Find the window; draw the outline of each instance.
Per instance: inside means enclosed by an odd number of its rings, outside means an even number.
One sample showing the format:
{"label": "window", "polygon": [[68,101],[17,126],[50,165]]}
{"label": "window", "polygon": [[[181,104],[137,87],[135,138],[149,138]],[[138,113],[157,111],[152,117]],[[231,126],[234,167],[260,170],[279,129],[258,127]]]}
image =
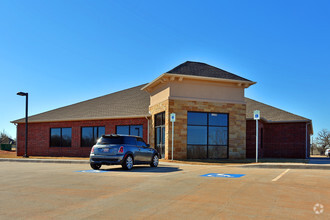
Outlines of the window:
{"label": "window", "polygon": [[100,126],[98,127],[82,127],[81,130],[81,146],[84,147],[91,147],[96,143],[98,138],[105,134],[105,127]]}
{"label": "window", "polygon": [[161,112],[163,113],[156,114],[155,117],[155,126],[158,126],[165,125],[165,112]]}
{"label": "window", "polygon": [[224,158],[228,158],[228,114],[215,113],[188,112],[187,125],[187,143],[188,157],[189,159]]}
{"label": "window", "polygon": [[71,128],[51,128],[50,131],[50,147],[71,147],[71,144],[72,132]]}
{"label": "window", "polygon": [[122,125],[119,126],[120,125],[116,126],[116,134],[131,135],[142,137],[143,137],[143,125],[126,125],[122,126]]}
{"label": "window", "polygon": [[201,145],[207,145],[207,127],[205,126],[188,126],[188,144]]}
{"label": "window", "polygon": [[192,112],[188,112],[188,125],[207,125],[207,113]]}
{"label": "window", "polygon": [[122,134],[129,135],[130,131],[129,126],[116,126],[116,134]]}
{"label": "window", "polygon": [[155,126],[155,147],[156,149],[160,154],[162,158],[165,158],[165,112],[160,112],[162,113],[159,113],[154,116]]}

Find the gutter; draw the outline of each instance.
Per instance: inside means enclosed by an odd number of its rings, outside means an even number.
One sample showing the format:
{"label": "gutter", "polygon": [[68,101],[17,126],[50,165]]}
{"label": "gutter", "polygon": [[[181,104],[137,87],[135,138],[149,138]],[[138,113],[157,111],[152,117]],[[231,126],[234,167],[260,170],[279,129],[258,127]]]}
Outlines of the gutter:
{"label": "gutter", "polygon": [[[34,123],[40,123],[59,122],[63,122],[80,121],[84,121],[103,120],[120,119],[137,118],[141,118],[151,116],[149,115],[132,115],[130,116],[121,116],[105,117],[87,118],[75,118],[69,119],[71,118],[61,119],[57,119],[51,120],[47,119],[43,120],[39,120],[33,121],[33,116],[31,116],[27,119],[29,119],[29,124]],[[18,119],[20,120],[10,121],[10,123],[23,124],[26,122],[24,121],[20,121],[24,119]]]}
{"label": "gutter", "polygon": [[[290,120],[276,121],[268,120],[263,117],[261,117],[261,121],[262,120],[268,123],[294,123],[305,122],[310,124],[311,120],[310,119],[302,120]],[[252,118],[246,118],[246,120],[255,120]]]}

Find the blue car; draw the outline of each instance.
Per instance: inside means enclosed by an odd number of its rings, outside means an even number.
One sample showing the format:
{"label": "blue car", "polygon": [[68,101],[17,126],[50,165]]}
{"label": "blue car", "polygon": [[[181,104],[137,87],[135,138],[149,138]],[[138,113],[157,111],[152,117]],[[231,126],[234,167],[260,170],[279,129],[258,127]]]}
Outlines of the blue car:
{"label": "blue car", "polygon": [[148,164],[152,167],[157,167],[159,163],[160,156],[158,152],[149,145],[145,143],[141,137],[128,135],[122,135],[113,134],[109,135],[104,135],[98,139],[97,143],[92,147],[90,155],[90,166],[96,170],[100,169],[102,165],[122,165],[123,168],[128,170],[132,169],[134,164]]}

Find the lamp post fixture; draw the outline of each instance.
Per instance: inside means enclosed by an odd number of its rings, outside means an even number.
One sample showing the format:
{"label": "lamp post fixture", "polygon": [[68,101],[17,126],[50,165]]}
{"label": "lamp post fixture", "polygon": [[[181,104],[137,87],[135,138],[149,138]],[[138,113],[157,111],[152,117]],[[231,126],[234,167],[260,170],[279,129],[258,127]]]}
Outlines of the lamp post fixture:
{"label": "lamp post fixture", "polygon": [[25,152],[23,156],[24,158],[28,158],[29,157],[27,153],[28,137],[28,93],[20,92],[18,92],[17,95],[21,96],[25,96],[26,98],[26,108],[25,123]]}

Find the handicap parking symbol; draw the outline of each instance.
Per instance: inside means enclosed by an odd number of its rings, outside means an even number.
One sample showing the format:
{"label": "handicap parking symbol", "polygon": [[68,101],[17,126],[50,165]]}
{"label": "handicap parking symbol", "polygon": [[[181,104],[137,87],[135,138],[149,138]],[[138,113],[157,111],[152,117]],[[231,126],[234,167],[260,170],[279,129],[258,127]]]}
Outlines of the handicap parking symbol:
{"label": "handicap parking symbol", "polygon": [[209,173],[207,174],[201,175],[201,177],[216,177],[231,178],[239,178],[243,176],[245,176],[245,174],[230,174],[214,173]]}
{"label": "handicap parking symbol", "polygon": [[100,173],[107,172],[109,171],[101,170],[82,170],[78,171],[74,171],[76,172],[89,173]]}

